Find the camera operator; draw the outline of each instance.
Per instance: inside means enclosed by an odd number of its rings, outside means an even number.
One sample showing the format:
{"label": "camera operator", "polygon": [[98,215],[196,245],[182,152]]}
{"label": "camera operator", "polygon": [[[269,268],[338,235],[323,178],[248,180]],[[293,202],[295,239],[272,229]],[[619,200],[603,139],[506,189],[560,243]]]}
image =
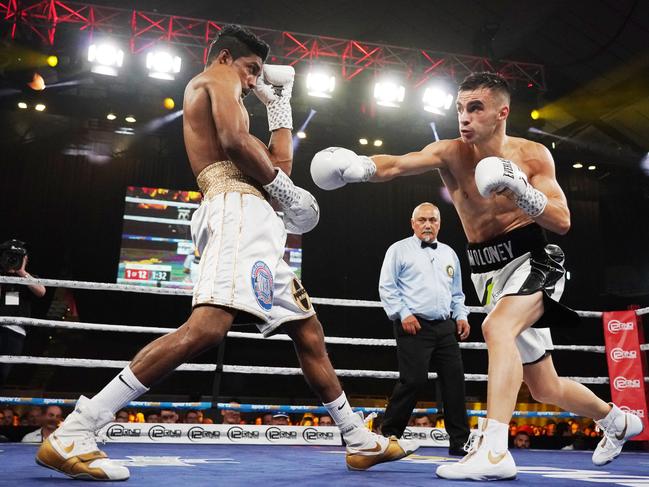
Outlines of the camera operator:
{"label": "camera operator", "polygon": [[[31,317],[31,306],[33,297],[42,298],[46,292],[45,286],[39,285],[31,285],[27,286],[15,284],[0,283],[0,316]],[[26,270],[28,259],[28,253],[24,242],[16,240],[10,240],[0,245],[0,276],[32,277]],[[15,324],[0,325],[0,355],[18,355],[22,353],[26,332],[22,326]],[[0,388],[4,385],[11,369],[11,364],[0,364]]]}

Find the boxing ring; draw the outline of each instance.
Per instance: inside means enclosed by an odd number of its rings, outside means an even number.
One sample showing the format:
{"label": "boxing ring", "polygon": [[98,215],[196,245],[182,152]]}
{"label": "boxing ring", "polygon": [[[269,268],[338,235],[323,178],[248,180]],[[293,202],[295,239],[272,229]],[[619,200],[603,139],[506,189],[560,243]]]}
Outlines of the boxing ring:
{"label": "boxing ring", "polygon": [[[131,468],[131,483],[142,485],[185,481],[191,485],[213,485],[215,478],[224,485],[246,485],[259,480],[269,485],[285,485],[294,482],[310,485],[424,485],[437,480],[434,473],[437,464],[458,460],[446,455],[448,443],[443,431],[436,428],[407,429],[406,433],[419,440],[423,446],[411,456],[396,462],[379,465],[366,472],[347,472],[344,463],[344,449],[337,428],[333,427],[197,425],[187,424],[111,423],[100,431],[99,438],[107,443],[102,448],[114,459]],[[518,467],[518,479],[525,485],[546,485],[549,481],[570,486],[586,482],[608,485],[649,486],[649,454],[625,452],[613,463],[601,468],[593,467],[590,451],[511,450]],[[35,445],[4,443],[0,445],[0,485],[48,485],[68,481],[63,475],[37,467],[33,460],[36,449]],[[22,326],[105,332],[165,334],[176,328],[89,323],[9,317],[0,317],[0,324],[18,324]],[[191,409],[230,408],[248,412],[325,413],[324,407],[288,405],[134,401],[126,407]],[[8,277],[2,276],[0,282],[80,289],[189,296],[191,291],[171,288],[147,288],[133,285]],[[60,357],[0,356],[1,363],[41,365],[52,367],[112,368],[123,369],[129,361]],[[178,367],[178,371],[215,373],[215,393],[219,374],[301,375],[300,368],[242,365],[188,363]],[[325,337],[326,344],[368,347],[395,347],[395,340],[340,337]],[[55,398],[0,397],[0,404],[51,405],[74,406],[75,400]],[[399,376],[397,371],[336,369],[338,376],[395,380]],[[381,308],[381,302],[322,298],[312,298],[313,303],[319,305]],[[278,341],[290,341],[289,336],[280,334],[264,339],[261,334],[229,331],[228,339]],[[514,417],[568,418],[575,415],[560,411],[515,411]],[[604,354],[606,347],[590,345],[555,345],[555,350]],[[569,377],[582,384],[609,384],[609,377]],[[486,350],[484,342],[459,343],[462,349]],[[464,374],[467,381],[485,382],[486,374]],[[581,317],[601,318],[602,312],[579,311]],[[384,408],[353,408],[367,413],[382,412]],[[469,416],[485,416],[485,410],[468,410]],[[415,409],[416,413],[437,413],[437,408]],[[634,310],[637,316],[649,314],[649,308]],[[481,307],[469,307],[470,313],[484,313]],[[640,351],[649,351],[649,344],[640,344]],[[429,379],[436,379],[436,373],[429,373]]]}

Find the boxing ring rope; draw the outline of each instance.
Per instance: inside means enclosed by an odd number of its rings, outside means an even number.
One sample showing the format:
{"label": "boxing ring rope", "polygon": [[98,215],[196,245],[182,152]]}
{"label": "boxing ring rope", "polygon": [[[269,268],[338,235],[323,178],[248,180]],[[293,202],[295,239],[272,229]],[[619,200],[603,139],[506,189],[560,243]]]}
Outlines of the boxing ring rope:
{"label": "boxing ring rope", "polygon": [[[191,296],[191,290],[172,288],[150,288],[134,285],[94,282],[0,276],[0,282],[24,285],[37,284],[50,287],[62,287],[75,289],[100,290],[183,296]],[[119,325],[60,321],[18,317],[0,317],[0,324],[97,331],[165,334],[173,331],[177,328]],[[292,413],[303,412],[326,413],[325,408],[318,406],[242,405],[210,402],[188,403],[134,401],[128,405],[134,407],[171,407],[181,409],[208,409],[214,407],[240,410],[244,412],[273,411]],[[0,355],[0,363],[96,368],[124,368],[130,361]],[[183,364],[175,370],[209,372],[220,371],[230,373],[282,375],[302,375],[300,368],[201,364]],[[370,346],[396,346],[395,339],[371,339],[340,337],[325,337],[325,343]],[[393,371],[337,369],[336,374],[341,377],[356,377],[386,379],[398,379],[399,372]],[[356,307],[382,308],[382,303],[373,301],[324,298],[310,298],[314,304]],[[73,405],[76,400],[6,397],[0,397],[0,403],[47,405]],[[515,411],[513,416],[526,417],[576,417],[573,413],[550,411]],[[265,338],[259,334],[229,331],[228,336],[235,338],[263,340],[290,341],[289,336],[280,334]],[[560,350],[605,353],[605,346],[565,345],[554,345],[555,350]],[[585,384],[609,384],[609,377],[568,377],[573,380]],[[481,342],[459,343],[462,349],[486,350],[486,344]],[[487,381],[487,374],[465,374],[465,381]],[[603,312],[577,311],[580,317],[600,318]],[[416,409],[414,413],[433,414],[438,412],[437,408]],[[368,413],[383,412],[384,408],[364,408],[353,408]],[[469,416],[484,416],[487,411],[477,410],[467,410]],[[485,313],[484,308],[470,306],[468,310],[472,313]],[[649,314],[649,307],[635,310],[636,315]],[[642,344],[640,348],[644,351],[649,350],[649,344]],[[434,380],[438,374],[430,372],[427,377]],[[649,377],[644,377],[645,382],[649,382]]]}
{"label": "boxing ring rope", "polygon": [[[19,317],[0,316],[0,324],[11,324],[15,325],[96,331],[102,331],[142,333],[165,334],[176,330],[176,328],[121,325],[87,323],[79,322],[70,322]],[[396,339],[372,339],[341,337],[325,337],[325,343],[334,344],[378,346],[387,346],[396,347]],[[291,341],[290,336],[283,334],[279,334],[264,338],[263,336],[257,333],[236,332],[230,331],[228,337],[258,340]],[[555,350],[592,352],[597,353],[605,353],[605,346],[567,345],[554,345]],[[486,349],[486,344],[482,342],[463,342],[459,344],[460,348],[480,350]]]}
{"label": "boxing ring rope", "polygon": [[[102,283],[87,281],[79,281],[16,277],[0,276],[0,283],[7,283],[25,285],[37,284],[47,287],[61,287],[73,289],[101,290],[155,294],[183,296],[192,296],[191,290],[162,287],[155,287],[151,288],[141,286],[110,283]],[[382,304],[377,301],[328,298],[318,298],[314,297],[310,300],[315,304],[354,307],[363,307],[382,308]],[[603,312],[592,311],[577,311],[580,317],[595,318],[600,318]],[[484,312],[484,307],[467,306],[468,310],[472,313]],[[637,315],[641,315],[649,313],[649,307],[635,310]]]}
{"label": "boxing ring rope", "polygon": [[[292,414],[303,413],[328,414],[327,408],[320,406],[296,405],[276,405],[225,403],[220,402],[215,404],[211,402],[176,402],[162,401],[158,402],[146,401],[132,401],[125,407],[132,408],[176,409],[195,410],[203,410],[215,407],[221,409],[237,410],[244,413],[274,412],[280,412]],[[0,397],[0,403],[6,403],[16,405],[32,405],[45,406],[56,405],[64,407],[74,407],[77,401],[76,399],[21,398],[17,397]],[[556,417],[563,418],[580,417],[576,414],[564,411],[514,411],[513,416],[534,418],[541,417]],[[378,407],[352,407],[356,411],[362,411],[367,414],[384,412],[386,408]],[[439,408],[414,408],[412,414],[435,414],[439,412]],[[468,409],[466,413],[470,416],[486,416],[487,410]]]}

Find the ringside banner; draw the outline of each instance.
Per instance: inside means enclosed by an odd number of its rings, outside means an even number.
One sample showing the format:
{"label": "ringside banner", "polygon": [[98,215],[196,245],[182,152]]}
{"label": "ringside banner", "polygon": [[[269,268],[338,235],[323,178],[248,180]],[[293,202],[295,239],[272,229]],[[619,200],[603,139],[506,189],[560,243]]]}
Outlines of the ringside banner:
{"label": "ringside banner", "polygon": [[[99,432],[99,436],[109,442],[148,443],[240,444],[319,445],[339,446],[343,445],[342,438],[337,427],[276,426],[270,425],[247,425],[148,423],[110,423]],[[406,428],[403,437],[416,440],[423,446],[433,446],[448,447],[449,443],[446,430],[438,428]]]}
{"label": "ringside banner", "polygon": [[647,400],[640,346],[641,335],[636,314],[633,310],[603,313],[604,334],[612,401],[625,411],[633,412],[642,419],[644,426],[644,431],[633,440],[649,440],[649,430]]}

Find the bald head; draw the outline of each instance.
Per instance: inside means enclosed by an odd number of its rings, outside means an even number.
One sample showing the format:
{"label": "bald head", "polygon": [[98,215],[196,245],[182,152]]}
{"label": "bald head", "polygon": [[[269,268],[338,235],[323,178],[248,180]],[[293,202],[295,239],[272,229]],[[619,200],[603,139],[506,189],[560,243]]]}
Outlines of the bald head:
{"label": "bald head", "polygon": [[439,209],[433,204],[428,202],[424,202],[417,206],[413,211],[411,221],[411,226],[417,238],[426,242],[433,242],[437,237],[440,227],[441,221]]}
{"label": "bald head", "polygon": [[439,214],[439,210],[436,205],[433,204],[429,202],[424,202],[415,207],[412,213],[412,220],[415,220],[420,212],[425,209],[431,209],[437,212],[438,216]]}

